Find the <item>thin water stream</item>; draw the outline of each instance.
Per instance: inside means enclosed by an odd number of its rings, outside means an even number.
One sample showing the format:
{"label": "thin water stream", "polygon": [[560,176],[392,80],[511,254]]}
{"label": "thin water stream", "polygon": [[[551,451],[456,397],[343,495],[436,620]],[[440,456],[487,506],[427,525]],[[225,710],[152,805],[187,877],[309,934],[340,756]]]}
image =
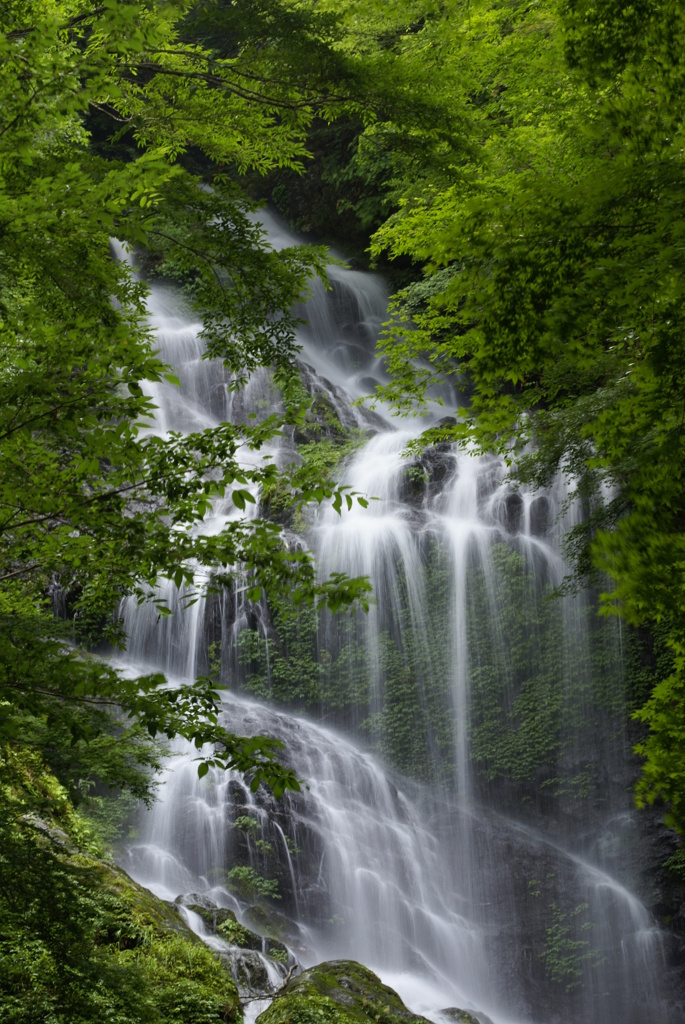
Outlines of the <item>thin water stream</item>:
{"label": "thin water stream", "polygon": [[[350,405],[384,376],[373,346],[388,303],[384,284],[371,275],[334,266],[329,293],[317,285],[305,308],[301,339],[304,377],[345,427],[366,431],[365,441],[341,468],[341,480],[376,500],[342,515],[322,508],[309,524],[306,536],[322,571],[369,576],[377,598],[368,615],[356,615],[344,626],[322,615],[316,636],[322,697],[303,714],[277,707],[267,613],[230,596],[212,612],[219,629],[227,719],[233,732],[272,735],[284,741],[286,761],[309,786],[278,804],[234,773],[197,777],[194,751],[180,747],[172,759],[157,802],[141,821],[140,834],[122,861],[133,877],[166,899],[197,893],[254,925],[249,902],[229,887],[226,874],[238,861],[277,875],[283,900],[272,907],[275,924],[302,965],[332,958],[354,958],[370,966],[416,1010],[440,1021],[440,1010],[456,1006],[486,1014],[496,1024],[670,1024],[679,1018],[666,984],[663,936],[633,890],[635,864],[626,857],[625,821],[633,830],[619,694],[596,694],[620,681],[620,637],[615,629],[598,635],[588,596],[560,598],[552,607],[546,596],[565,576],[559,539],[582,511],[568,499],[570,482],[560,477],[546,494],[513,491],[500,458],[474,457],[445,446],[422,461],[402,454],[421,426]],[[184,386],[157,385],[153,395],[159,409],[154,429],[189,431],[270,407],[277,401],[267,373],[257,374],[237,397],[227,392],[223,368],[203,359],[196,326],[180,311],[173,292],[154,286],[149,307],[162,356],[175,367]],[[153,666],[181,683],[205,670],[211,629],[205,602],[184,610],[172,583],[163,591],[175,614],[158,622],[154,608],[126,605],[127,670]],[[240,636],[248,627],[262,645],[270,703],[245,696],[256,685],[240,656]],[[212,532],[240,513],[226,499],[202,527]],[[274,247],[297,241],[280,225],[264,216]],[[232,825],[237,817],[254,819],[262,846]],[[524,780],[523,768],[537,745],[550,749]],[[361,696],[339,698],[344,667]],[[296,449],[288,439],[268,454],[287,461]],[[416,710],[407,722],[399,715],[409,690]],[[409,747],[425,774],[410,781]],[[520,733],[531,721],[536,728],[523,744]],[[205,926],[185,911],[198,933]],[[530,608],[522,627],[515,616]]]}

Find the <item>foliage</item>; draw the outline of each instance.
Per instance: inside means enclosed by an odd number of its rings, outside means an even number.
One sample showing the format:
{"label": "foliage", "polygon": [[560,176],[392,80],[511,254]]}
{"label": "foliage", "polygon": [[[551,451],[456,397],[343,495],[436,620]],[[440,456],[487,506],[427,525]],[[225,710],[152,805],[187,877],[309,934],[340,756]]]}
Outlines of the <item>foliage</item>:
{"label": "foliage", "polygon": [[410,609],[405,581],[398,566],[398,594],[392,604],[381,599],[369,616],[330,617],[306,607],[293,617],[272,609],[267,629],[245,628],[236,641],[239,677],[244,688],[259,697],[304,709],[357,731],[394,766],[418,778],[430,780],[449,776],[452,770],[452,739],[449,654],[451,629],[448,574],[435,544],[426,550],[427,602],[435,613],[421,614],[419,622]]}
{"label": "foliage", "polygon": [[251,943],[251,933],[236,921],[234,917],[227,917],[217,926],[217,932],[230,943],[242,947],[248,947]]}
{"label": "foliage", "polygon": [[[375,0],[318,0],[315,6],[306,0],[298,5],[299,9],[313,10],[336,25],[329,38],[337,63],[337,94],[346,87],[365,101],[332,122],[322,117],[313,119],[306,141],[313,158],[299,175],[287,168],[276,171],[266,181],[270,200],[301,230],[343,243],[344,250],[365,261],[368,236],[397,206],[398,181],[420,171],[428,152],[440,160],[455,154],[455,109],[451,100],[456,84],[451,76],[433,74],[437,66],[434,38],[426,45],[421,37],[421,27],[437,11],[434,2],[380,3]],[[458,132],[457,145],[464,145],[464,136]],[[258,195],[264,186],[256,183]]]}
{"label": "foliage", "polygon": [[[331,498],[334,509],[340,514],[344,503],[347,510],[351,509],[354,502],[363,507],[369,506],[366,496],[351,491],[350,486],[335,484],[336,471],[342,462],[353,454],[363,443],[366,434],[360,430],[346,431],[330,405],[322,395],[315,395],[312,401],[308,401],[305,416],[297,426],[297,461],[289,464],[278,479],[264,486],[262,492],[263,507],[268,515],[277,519],[290,512],[293,528],[304,534],[307,527],[307,513],[312,505],[319,504],[326,498]],[[359,598],[364,599],[364,592],[360,587]]]}
{"label": "foliage", "polygon": [[685,851],[682,846],[679,846],[675,853],[665,861],[664,866],[681,884],[685,883]]}
{"label": "foliage", "polygon": [[240,1019],[240,1010],[234,983],[222,963],[199,944],[192,944],[179,936],[172,936],[161,942],[154,943],[142,953],[133,952],[120,954],[120,961],[135,960],[142,964],[146,977],[154,988],[158,1011],[162,1020],[182,1024],[215,1024],[216,1020],[235,1021]]}
{"label": "foliage", "polygon": [[[616,624],[598,619],[591,595],[568,595],[556,600],[552,572],[525,543],[499,540],[471,560],[466,570],[465,679],[454,680],[455,633],[452,554],[436,541],[427,542],[422,553],[425,573],[414,583],[425,596],[413,611],[403,576],[399,569],[393,595],[386,592],[368,616],[329,619],[307,608],[296,616],[261,615],[260,624],[244,629],[237,638],[236,678],[251,693],[287,706],[293,706],[355,730],[392,765],[418,779],[434,781],[454,777],[455,686],[469,686],[467,729],[470,754],[484,783],[505,782],[523,800],[531,800],[534,785],[544,796],[583,798],[595,791],[599,781],[594,764],[621,739],[626,709],[620,641]],[[631,686],[641,685],[635,654],[630,654]]]}
{"label": "foliage", "polygon": [[232,826],[243,831],[250,835],[260,830],[260,824],[256,819],[246,815],[242,815],[235,818]]}
{"label": "foliage", "polygon": [[25,1024],[84,1024],[105,1019],[120,1024],[203,1024],[240,1019],[237,989],[219,961],[185,928],[178,914],[111,866],[91,856],[97,838],[73,809],[65,790],[44,767],[36,753],[4,750],[0,763],[0,995],[4,1020]]}
{"label": "foliage", "polygon": [[[168,612],[155,586],[168,578],[193,601],[196,563],[207,565],[217,588],[238,577],[253,589],[335,608],[350,605],[366,586],[342,577],[317,582],[310,554],[289,548],[279,526],[238,515],[218,537],[197,529],[216,499],[230,499],[238,513],[254,502],[253,491],[276,480],[275,466],[257,459],[245,470],[242,451],[254,452],[305,413],[292,396],[295,318],[289,311],[326,260],[320,250],[269,250],[250,204],[235,181],[236,172],[300,165],[307,125],[326,102],[333,56],[323,35],[316,67],[289,63],[304,43],[298,29],[317,20],[278,0],[235,7],[207,2],[39,3],[3,3],[0,18],[0,356],[0,743],[6,752],[0,765],[0,985],[4,1020],[20,1022],[205,1022],[240,1019],[236,988],[211,953],[183,932],[177,915],[92,856],[119,831],[134,801],[151,798],[151,778],[165,751],[155,737],[179,735],[216,749],[211,758],[198,757],[201,776],[215,763],[252,773],[252,787],[267,783],[277,795],[300,784],[277,760],[277,744],[264,737],[240,738],[219,726],[219,697],[209,678],[171,689],[159,673],[130,679],[72,644],[126,643],[116,609],[126,593]],[[254,370],[268,366],[284,391],[284,415],[182,435],[153,432],[151,388],[180,384],[159,360],[147,319],[145,286],[126,260],[112,259],[111,236],[129,253],[143,251],[146,268],[180,283],[201,320],[208,354],[223,362],[226,385],[238,390]],[[219,12],[235,22],[229,54],[203,45],[203,26]],[[51,594],[74,625],[53,618]],[[276,41],[271,14],[287,29]],[[69,797],[80,801],[86,816],[78,816]],[[103,795],[125,791],[116,804]]]}
{"label": "foliage", "polygon": [[[129,790],[114,792],[108,792],[103,795],[90,792],[84,794],[84,802],[78,807],[82,817],[103,843],[105,849],[116,847],[122,840],[133,839],[137,834],[135,815],[139,808],[139,802]],[[89,780],[88,789],[92,789],[94,784]]]}
{"label": "foliage", "polygon": [[249,901],[253,901],[259,897],[266,897],[270,899],[280,899],[277,880],[264,878],[256,870],[249,866],[236,866],[229,871],[227,876],[229,887],[236,892],[243,898]]}
{"label": "foliage", "polygon": [[281,963],[286,964],[288,963],[289,955],[287,949],[279,949],[275,948],[270,951],[269,955],[270,959],[274,960]]}
{"label": "foliage", "polygon": [[589,939],[575,937],[577,932],[588,932],[593,926],[591,921],[583,921],[574,931],[574,921],[588,910],[588,904],[580,904],[568,913],[563,912],[556,904],[550,904],[552,923],[546,930],[546,945],[540,955],[545,967],[546,974],[551,981],[564,985],[567,992],[582,984],[583,967],[585,963],[595,966],[601,962],[601,954],[591,946]]}
{"label": "foliage", "polygon": [[[0,135],[0,559],[0,700],[4,709],[0,740],[36,744],[77,795],[80,777],[146,792],[147,775],[136,775],[136,764],[156,768],[161,750],[144,738],[164,733],[217,744],[216,764],[255,770],[254,783],[297,788],[295,776],[279,767],[271,741],[235,737],[217,725],[218,697],[207,679],[180,691],[167,688],[159,674],[132,680],[68,646],[69,632],[53,618],[46,591],[61,595],[79,642],[126,642],[116,610],[124,593],[155,603],[161,615],[169,613],[155,586],[166,577],[194,601],[196,563],[206,565],[217,588],[239,575],[253,590],[340,609],[365,594],[366,584],[339,576],[317,582],[310,554],[289,547],[280,527],[263,520],[237,517],[217,536],[196,530],[216,499],[229,498],[238,512],[254,501],[253,490],[277,479],[274,464],[258,460],[245,469],[242,450],[259,451],[283,426],[304,413],[286,397],[296,350],[291,309],[312,272],[323,273],[324,253],[300,247],[278,251],[266,247],[252,207],[235,182],[235,172],[301,165],[306,129],[316,111],[345,109],[346,97],[326,98],[339,60],[331,46],[332,21],[280,0],[265,0],[244,10],[209,2],[40,4],[30,1],[3,5],[0,21],[2,128]],[[285,416],[165,437],[150,430],[151,385],[179,385],[156,355],[144,304],[146,289],[125,260],[112,260],[110,237],[116,236],[128,251],[144,248],[148,266],[181,281],[202,322],[208,356],[222,360],[229,386],[238,389],[257,368],[270,366],[286,392]],[[218,52],[208,30],[219,18],[232,22],[229,52]],[[292,57],[302,52],[304,27],[318,40],[317,59],[306,68]],[[305,499],[343,501],[332,487]],[[202,156],[205,178],[192,172],[193,155]]]}
{"label": "foliage", "polygon": [[[621,660],[614,628],[596,619],[593,604],[574,596],[555,601],[551,581],[525,557],[525,553],[502,543],[493,545],[487,563],[470,569],[468,587],[471,598],[467,636],[471,668],[471,719],[469,724],[472,755],[489,781],[501,776],[519,783],[533,780],[559,794],[565,791],[577,797],[587,795],[594,782],[588,766],[598,758],[598,735],[608,743],[613,732],[621,730],[625,710]],[[583,742],[583,736],[592,736],[592,747]]]}
{"label": "foliage", "polygon": [[389,198],[385,178],[392,170],[392,154],[379,149],[374,160],[361,160],[358,145],[364,126],[361,120],[345,118],[329,124],[316,120],[307,134],[307,142],[312,158],[301,175],[287,169],[274,172],[266,182],[270,199],[281,213],[289,219],[298,230],[341,242],[348,257],[351,252],[361,258],[368,242],[369,231],[378,228],[389,211]]}

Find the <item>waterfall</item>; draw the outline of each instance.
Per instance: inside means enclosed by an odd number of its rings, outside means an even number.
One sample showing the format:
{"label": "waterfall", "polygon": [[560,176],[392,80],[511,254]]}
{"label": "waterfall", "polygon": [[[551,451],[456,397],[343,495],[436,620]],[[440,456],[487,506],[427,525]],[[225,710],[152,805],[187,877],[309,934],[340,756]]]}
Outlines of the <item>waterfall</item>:
{"label": "waterfall", "polygon": [[[601,1024],[669,1024],[679,1018],[667,977],[667,940],[637,896],[641,835],[630,808],[620,638],[617,626],[596,621],[591,594],[549,597],[565,576],[560,539],[584,512],[562,474],[546,493],[513,489],[503,459],[469,454],[446,445],[407,458],[404,450],[424,426],[352,404],[385,376],[373,346],[388,303],[384,284],[369,274],[334,266],[328,292],[317,282],[304,308],[300,337],[303,380],[336,421],[360,441],[337,469],[341,482],[373,499],[342,514],[324,507],[296,524],[316,554],[319,571],[369,576],[376,596],[369,612],[334,618],[324,613],[283,625],[286,640],[273,641],[280,627],[264,605],[252,605],[233,593],[188,607],[170,583],[160,589],[175,614],[158,622],[155,608],[126,603],[127,670],[158,668],[179,685],[208,669],[210,643],[220,663],[227,724],[234,733],[273,735],[284,743],[284,760],[308,786],[278,802],[234,773],[211,772],[197,779],[196,750],[176,745],[155,805],[141,817],[139,837],[128,845],[121,862],[135,879],[167,899],[197,893],[259,930],[277,933],[303,965],[338,957],[356,958],[378,972],[415,1010],[441,1022],[441,1010],[454,1006],[479,1012],[498,1024],[573,1024],[581,1020]],[[222,366],[203,360],[198,330],[171,290],[153,286],[148,307],[162,357],[174,366],[183,386],[154,385],[157,419],[148,429],[188,431],[272,409],[279,399],[266,372],[256,373],[242,393],[230,393]],[[238,863],[279,884],[268,915],[229,880],[229,871]],[[200,528],[211,532],[239,513],[226,499]],[[266,213],[263,220],[275,248],[297,241]],[[296,439],[285,438],[267,453],[284,463],[297,456]],[[445,413],[437,405],[428,412],[428,423]]]}

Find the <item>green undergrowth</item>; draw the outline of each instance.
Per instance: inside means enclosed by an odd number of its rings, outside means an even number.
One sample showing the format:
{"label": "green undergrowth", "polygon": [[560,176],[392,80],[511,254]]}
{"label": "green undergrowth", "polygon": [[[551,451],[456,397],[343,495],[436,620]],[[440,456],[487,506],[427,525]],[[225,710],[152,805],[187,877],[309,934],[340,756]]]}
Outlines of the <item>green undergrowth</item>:
{"label": "green undergrowth", "polygon": [[0,1001],[3,1024],[203,1024],[241,1021],[240,1005],[234,982],[213,953],[187,928],[177,911],[138,885],[103,857],[102,838],[74,809],[63,786],[43,767],[37,753],[4,749],[0,758]]}

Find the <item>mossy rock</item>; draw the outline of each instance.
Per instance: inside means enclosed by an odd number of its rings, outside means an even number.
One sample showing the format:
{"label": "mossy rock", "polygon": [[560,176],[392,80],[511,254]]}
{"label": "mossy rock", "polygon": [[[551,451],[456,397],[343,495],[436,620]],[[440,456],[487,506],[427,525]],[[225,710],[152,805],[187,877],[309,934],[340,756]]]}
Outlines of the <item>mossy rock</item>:
{"label": "mossy rock", "polygon": [[413,1014],[403,1003],[397,993],[382,983],[372,971],[354,961],[341,960],[322,963],[293,978],[278,994],[271,1005],[258,1019],[259,1024],[369,1024],[427,1024],[426,1019]]}
{"label": "mossy rock", "polygon": [[491,1024],[490,1019],[479,1013],[478,1016],[465,1010],[454,1007],[450,1007],[440,1011],[440,1015],[458,1024]]}
{"label": "mossy rock", "polygon": [[289,941],[293,936],[293,924],[288,917],[274,908],[259,904],[254,904],[245,910],[245,917],[251,927],[271,941],[282,945],[284,941]]}
{"label": "mossy rock", "polygon": [[230,944],[245,949],[262,951],[263,943],[262,937],[238,922],[235,914],[232,910],[225,908],[210,908],[188,903],[187,908],[200,916],[211,931],[221,937]]}
{"label": "mossy rock", "polygon": [[[88,858],[87,863],[98,877],[98,887],[115,898],[115,919],[122,931],[128,930],[131,936],[138,935],[145,942],[151,933],[159,937],[167,935],[180,935],[184,940],[196,945],[202,943],[180,915],[175,905],[164,901],[155,896],[152,892],[135,882],[121,868],[109,863]],[[132,940],[129,945],[134,946],[140,943]]]}
{"label": "mossy rock", "polygon": [[294,433],[294,440],[296,444],[316,442],[325,439],[340,439],[346,437],[347,431],[333,405],[326,395],[320,392],[314,395],[309,409],[306,415],[304,422],[298,423]]}
{"label": "mossy rock", "polygon": [[186,924],[175,905],[167,903],[136,883],[120,868],[100,862],[94,865],[99,874],[101,888],[114,897],[106,932],[99,937],[103,945],[113,947],[112,954],[122,968],[134,966],[143,976],[146,984],[154,994],[154,1001],[160,1021],[166,1024],[205,1024],[211,1020],[240,1024],[242,1016],[238,990],[229,972],[217,955],[205,945]]}
{"label": "mossy rock", "polygon": [[192,903],[183,903],[187,908],[200,916],[211,931],[222,938],[231,945],[244,949],[261,952],[281,962],[287,962],[289,958],[287,947],[280,941],[268,936],[263,936],[251,930],[237,920],[235,913],[228,908],[210,907]]}

